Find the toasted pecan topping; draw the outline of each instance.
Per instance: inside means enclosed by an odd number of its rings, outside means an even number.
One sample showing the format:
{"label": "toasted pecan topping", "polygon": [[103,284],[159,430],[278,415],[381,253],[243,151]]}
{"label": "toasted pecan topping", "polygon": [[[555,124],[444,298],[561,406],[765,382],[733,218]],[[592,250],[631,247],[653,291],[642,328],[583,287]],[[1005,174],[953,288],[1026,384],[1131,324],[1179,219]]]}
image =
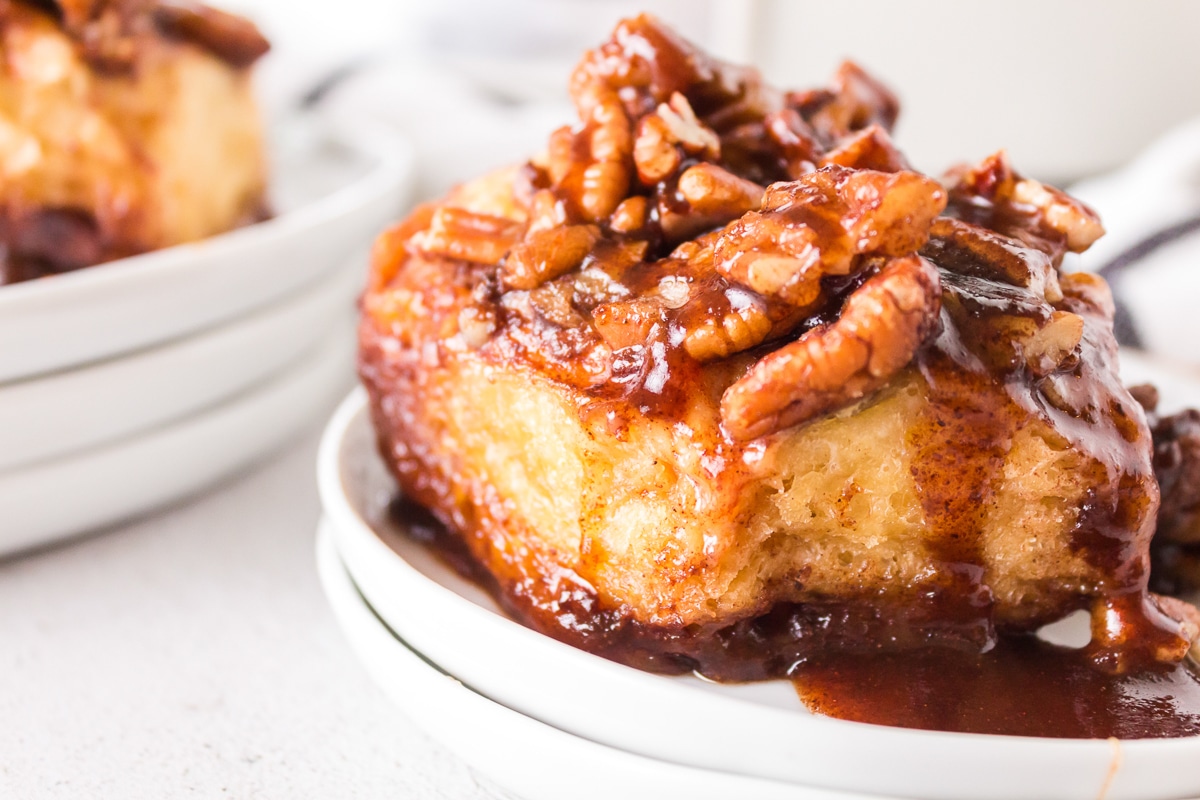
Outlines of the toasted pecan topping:
{"label": "toasted pecan topping", "polygon": [[[1092,211],[1057,190],[1018,176],[1001,151],[973,167],[958,167],[941,183],[911,169],[888,135],[899,109],[892,93],[852,63],[842,65],[829,88],[785,94],[765,85],[756,71],[726,64],[695,49],[647,15],[620,22],[611,40],[584,55],[569,83],[579,122],[552,132],[546,152],[515,171],[511,193],[515,211],[501,218],[455,206],[454,196],[404,239],[410,252],[472,264],[477,271],[479,312],[459,317],[462,341],[477,348],[494,339],[557,379],[573,381],[595,395],[639,396],[635,406],[651,413],[660,397],[687,391],[688,378],[671,376],[737,357],[720,409],[725,430],[734,439],[762,436],[850,404],[886,384],[939,329],[943,312],[979,341],[972,345],[985,365],[1006,375],[1020,370],[1036,381],[1071,369],[1085,332],[1075,305],[1104,307],[1103,292],[1083,279],[1058,275],[1061,254],[1087,246],[1101,231]],[[1012,312],[979,314],[980,303],[991,297]]]}
{"label": "toasted pecan topping", "polygon": [[722,416],[729,431],[739,439],[752,438],[803,422],[850,404],[883,386],[911,360],[918,347],[936,330],[942,290],[936,268],[920,256],[910,255],[893,259],[849,297],[839,318],[829,325],[817,328],[762,358],[747,375],[727,389],[722,400]]}
{"label": "toasted pecan topping", "polygon": [[765,295],[776,295],[797,306],[809,306],[820,296],[820,282],[826,275],[849,275],[866,255],[898,256],[913,252],[925,243],[931,223],[945,206],[945,193],[936,182],[912,172],[887,173],[830,167],[809,174],[794,182],[776,184],[768,189],[760,212],[746,215],[721,235],[717,242],[715,255],[718,272]]}
{"label": "toasted pecan topping", "polygon": [[520,229],[518,225],[505,218],[479,214],[453,207],[444,207],[436,210],[432,215],[428,229],[416,235],[413,239],[414,246],[426,253],[483,264],[497,264],[519,239]]}
{"label": "toasted pecan topping", "polygon": [[1013,170],[1005,152],[1001,151],[986,158],[976,166],[960,166],[951,171],[946,180],[950,193],[950,214],[1021,241],[1050,255],[1057,268],[1065,251],[1082,252],[1104,233],[1098,215],[1086,205],[1057,189],[1020,176]]}

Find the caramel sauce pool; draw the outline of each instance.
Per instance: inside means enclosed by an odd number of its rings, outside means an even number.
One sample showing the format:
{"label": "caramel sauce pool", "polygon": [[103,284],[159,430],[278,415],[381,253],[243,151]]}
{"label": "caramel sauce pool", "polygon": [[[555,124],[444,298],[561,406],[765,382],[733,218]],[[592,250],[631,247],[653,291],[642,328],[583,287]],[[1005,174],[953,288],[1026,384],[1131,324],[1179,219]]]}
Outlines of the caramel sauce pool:
{"label": "caramel sauce pool", "polygon": [[[1099,670],[1085,648],[1077,650],[1051,645],[1031,636],[1001,636],[992,650],[983,654],[946,647],[929,647],[873,654],[834,651],[807,660],[790,677],[803,703],[815,713],[852,721],[938,731],[1066,738],[1174,738],[1200,735],[1200,677],[1185,664],[1146,667],[1121,676]],[[530,621],[508,601],[493,577],[473,558],[465,544],[417,503],[400,495],[388,509],[396,531],[422,544],[456,572],[487,591],[515,618]]]}
{"label": "caramel sauce pool", "polygon": [[989,653],[977,654],[946,648],[927,648],[914,651],[826,657],[802,666],[792,680],[803,702],[816,713],[847,720],[937,731],[1065,738],[1168,738],[1200,735],[1200,678],[1183,664],[1149,669],[1126,675],[1111,675],[1096,668],[1083,652],[1048,644],[1034,637],[1004,637]]}

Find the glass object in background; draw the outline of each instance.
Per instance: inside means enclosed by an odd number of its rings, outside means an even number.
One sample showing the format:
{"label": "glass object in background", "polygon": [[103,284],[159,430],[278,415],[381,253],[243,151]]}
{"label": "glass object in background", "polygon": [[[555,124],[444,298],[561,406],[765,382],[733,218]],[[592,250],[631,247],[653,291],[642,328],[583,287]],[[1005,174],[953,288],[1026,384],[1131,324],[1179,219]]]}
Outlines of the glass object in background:
{"label": "glass object in background", "polygon": [[[583,50],[603,40],[617,18],[646,9],[661,16],[686,35],[727,58],[756,64],[773,83],[791,88],[822,85],[842,58],[852,57],[883,78],[900,95],[904,108],[897,131],[900,144],[917,167],[936,173],[952,162],[973,159],[1005,146],[1020,170],[1059,183],[1106,170],[1126,161],[1172,124],[1200,113],[1200,50],[1190,41],[1200,25],[1200,4],[1185,0],[1147,0],[1137,4],[1108,0],[1011,0],[1001,6],[982,2],[948,3],[937,0],[846,0],[835,4],[797,0],[340,0],[334,13],[301,15],[288,0],[222,0],[225,5],[256,17],[277,45],[260,73],[270,107],[287,107],[309,85],[339,65],[367,62],[388,65],[404,84],[426,83],[430,96],[410,102],[411,94],[375,81],[377,112],[417,140],[447,140],[437,130],[454,116],[492,136],[500,164],[542,144],[552,124],[522,138],[509,135],[522,111],[564,101],[567,74]],[[434,186],[471,174],[451,167]],[[571,119],[569,108],[555,122]]]}
{"label": "glass object in background", "polygon": [[757,0],[756,62],[770,80],[784,86],[804,86],[825,80],[839,59],[850,56],[884,80],[900,97],[903,109],[897,128],[897,142],[917,168],[936,173],[952,162],[977,159],[1004,146],[1018,170],[1047,181],[1062,182],[1110,169],[1127,161],[1168,128],[1200,113],[1200,48],[1195,47],[1195,32],[1200,29],[1200,4],[1187,0],[1053,0],[1007,0],[1004,4],[934,0],[842,0],[836,4],[810,0]]}

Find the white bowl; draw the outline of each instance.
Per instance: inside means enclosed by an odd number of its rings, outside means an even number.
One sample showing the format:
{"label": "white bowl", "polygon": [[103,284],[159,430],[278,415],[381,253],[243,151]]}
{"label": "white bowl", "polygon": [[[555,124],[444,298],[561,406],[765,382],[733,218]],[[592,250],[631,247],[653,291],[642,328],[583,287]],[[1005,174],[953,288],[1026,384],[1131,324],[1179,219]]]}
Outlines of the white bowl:
{"label": "white bowl", "polygon": [[411,720],[482,774],[526,800],[612,800],[616,798],[661,798],[686,797],[690,800],[729,800],[734,797],[759,800],[886,800],[877,795],[848,794],[694,768],[650,759],[580,738],[513,711],[472,690],[394,635],[363,599],[337,556],[327,524],[323,521],[317,542],[317,561],[321,582],[341,629],[372,678]]}
{"label": "white bowl", "polygon": [[73,369],[0,385],[0,473],[112,442],[184,417],[227,399],[268,379],[309,351],[351,312],[363,278],[365,258],[353,260],[318,282],[267,307],[214,328],[135,353]]}
{"label": "white bowl", "polygon": [[0,553],[8,554],[129,518],[190,494],[247,465],[282,444],[328,408],[352,381],[353,323],[348,313],[317,347],[280,375],[219,405],[185,419],[110,445],[0,475]]}
{"label": "white bowl", "polygon": [[[506,618],[488,596],[396,530],[386,512],[396,488],[377,454],[363,393],[359,389],[344,402],[327,429],[319,457],[319,488],[339,552],[365,597],[385,621],[414,648],[481,693],[517,711],[586,738],[667,761],[841,791],[896,794],[938,800],[1038,800],[1049,797],[1092,800],[1100,795],[1114,763],[1118,765],[1106,797],[1110,800],[1147,800],[1200,794],[1200,738],[1120,742],[954,734],[860,724],[808,714],[786,681],[737,686],[709,684],[692,677],[657,676],[610,662],[545,637]],[[1200,401],[1200,384],[1149,366],[1144,375],[1184,385],[1193,401]]]}
{"label": "white bowl", "polygon": [[411,181],[412,157],[404,140],[393,138],[356,141],[328,136],[297,123],[288,133],[273,171],[278,215],[269,220],[208,239],[64,274],[0,287],[0,342],[0,383],[50,372],[157,344],[228,320],[282,298],[339,267],[353,250],[362,246],[399,213]]}

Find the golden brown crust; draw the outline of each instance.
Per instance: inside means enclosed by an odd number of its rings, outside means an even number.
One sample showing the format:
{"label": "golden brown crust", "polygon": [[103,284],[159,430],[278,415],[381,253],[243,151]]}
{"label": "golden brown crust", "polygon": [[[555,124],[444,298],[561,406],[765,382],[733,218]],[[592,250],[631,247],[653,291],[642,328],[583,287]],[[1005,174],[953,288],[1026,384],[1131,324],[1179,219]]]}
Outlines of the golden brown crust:
{"label": "golden brown crust", "polygon": [[855,66],[843,66],[831,89],[784,95],[762,84],[755,73],[713,61],[646,16],[621,23],[610,42],[587,54],[571,78],[580,124],[554,132],[546,155],[464,186],[443,200],[423,207],[378,241],[362,312],[360,366],[383,451],[404,490],[460,534],[520,614],[549,633],[636,664],[744,677],[776,673],[817,646],[864,647],[938,639],[985,647],[1000,628],[1026,631],[1076,608],[1091,607],[1107,626],[1095,639],[1096,660],[1125,666],[1130,653],[1173,653],[1180,632],[1145,600],[1148,544],[1158,503],[1145,418],[1117,379],[1111,300],[1101,280],[1058,273],[1061,257],[1099,234],[1094,214],[1064,194],[1017,176],[1002,153],[952,174],[943,185],[908,169],[885,134],[898,111],[893,97]]}

